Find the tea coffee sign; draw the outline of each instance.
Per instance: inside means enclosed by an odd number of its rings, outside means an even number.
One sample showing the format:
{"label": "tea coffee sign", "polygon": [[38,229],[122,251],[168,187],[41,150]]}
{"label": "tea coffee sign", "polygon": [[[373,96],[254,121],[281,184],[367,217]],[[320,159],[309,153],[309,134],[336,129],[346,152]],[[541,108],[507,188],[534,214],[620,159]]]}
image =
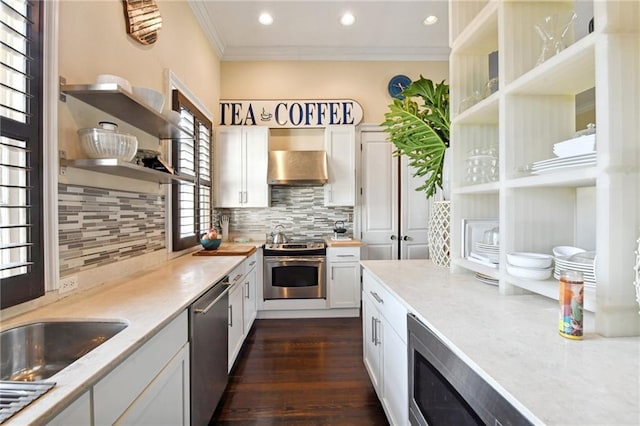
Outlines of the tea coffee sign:
{"label": "tea coffee sign", "polygon": [[266,126],[272,128],[310,128],[325,127],[329,125],[356,125],[360,123],[363,117],[362,107],[357,101],[346,99],[339,99],[335,100],[260,100],[256,101],[242,100],[220,100],[220,125],[233,126],[243,125],[248,126]]}

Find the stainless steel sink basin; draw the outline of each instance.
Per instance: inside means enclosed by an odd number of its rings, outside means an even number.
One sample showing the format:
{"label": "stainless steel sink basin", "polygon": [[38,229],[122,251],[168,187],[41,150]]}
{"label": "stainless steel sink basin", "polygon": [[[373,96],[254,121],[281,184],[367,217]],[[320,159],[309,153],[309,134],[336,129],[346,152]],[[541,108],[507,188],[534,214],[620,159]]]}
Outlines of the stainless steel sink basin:
{"label": "stainless steel sink basin", "polygon": [[0,332],[0,380],[21,381],[34,381],[46,379],[52,376],[112,337],[123,329],[127,327],[127,323],[115,321],[108,322],[96,321],[47,321],[23,325]]}

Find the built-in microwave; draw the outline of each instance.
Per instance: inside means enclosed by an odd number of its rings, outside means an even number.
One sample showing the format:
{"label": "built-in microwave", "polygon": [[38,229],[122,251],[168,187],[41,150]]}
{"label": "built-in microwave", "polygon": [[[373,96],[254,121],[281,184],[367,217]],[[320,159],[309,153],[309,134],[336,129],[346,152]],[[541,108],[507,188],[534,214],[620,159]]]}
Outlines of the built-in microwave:
{"label": "built-in microwave", "polygon": [[413,314],[409,314],[407,322],[408,330],[408,373],[409,395],[409,420],[412,425],[446,426],[487,425],[532,425],[531,421],[508,401],[476,372],[461,359]]}

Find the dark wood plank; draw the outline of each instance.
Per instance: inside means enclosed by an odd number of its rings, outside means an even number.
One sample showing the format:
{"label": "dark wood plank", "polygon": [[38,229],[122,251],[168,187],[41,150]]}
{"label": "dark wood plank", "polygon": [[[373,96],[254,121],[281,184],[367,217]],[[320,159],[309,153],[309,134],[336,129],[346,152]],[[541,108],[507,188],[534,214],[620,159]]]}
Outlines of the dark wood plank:
{"label": "dark wood plank", "polygon": [[210,425],[240,424],[335,425],[388,425],[386,417],[364,367],[362,356],[362,327],[360,318],[338,318],[334,319],[313,319],[257,320],[231,373],[229,383],[216,412]]}

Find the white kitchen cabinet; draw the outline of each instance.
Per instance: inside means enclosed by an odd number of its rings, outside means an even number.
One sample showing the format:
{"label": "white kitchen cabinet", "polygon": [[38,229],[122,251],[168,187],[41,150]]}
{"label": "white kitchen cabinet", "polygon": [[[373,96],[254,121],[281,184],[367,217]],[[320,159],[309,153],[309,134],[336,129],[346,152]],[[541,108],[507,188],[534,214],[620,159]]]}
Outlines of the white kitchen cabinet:
{"label": "white kitchen cabinet", "polygon": [[216,138],[214,142],[215,174],[215,189],[216,207],[225,208],[248,207],[268,207],[270,200],[270,191],[267,180],[268,142],[269,128],[262,126],[221,126],[216,129]]}
{"label": "white kitchen cabinet", "polygon": [[[498,279],[501,295],[529,291],[558,299],[557,280],[533,281],[511,276],[506,269],[506,254],[517,251],[551,253],[554,246],[576,246],[596,252],[597,287],[585,287],[585,308],[595,312],[597,333],[607,336],[640,335],[640,321],[633,287],[635,259],[633,254],[640,227],[640,140],[640,105],[637,101],[640,89],[640,29],[636,19],[640,10],[638,2],[616,1],[582,1],[520,2],[501,0],[486,2],[450,2],[451,56],[450,62],[453,166],[451,215],[452,271],[467,270],[484,273]],[[536,175],[527,170],[527,166],[536,161],[553,158],[553,144],[571,138],[576,130],[576,116],[580,109],[579,98],[594,87],[597,98],[594,105],[597,128],[597,166],[559,169]],[[500,228],[500,268],[493,270],[466,260],[462,254],[462,219],[478,219],[498,217]],[[541,39],[533,27],[551,15],[564,16],[573,9],[580,9],[578,19],[568,32],[568,47],[536,66],[541,50]],[[496,145],[499,153],[499,181],[473,185],[465,181],[466,161],[471,150]],[[488,79],[488,53],[498,50],[500,90],[460,112],[461,101],[475,93]],[[587,35],[584,26],[595,15],[595,31]]]}
{"label": "white kitchen cabinet", "polygon": [[360,133],[361,149],[360,185],[362,189],[360,214],[361,240],[365,243],[364,258],[372,260],[405,259],[421,259],[428,258],[428,222],[432,201],[427,199],[424,192],[414,190],[424,183],[423,179],[414,177],[406,157],[397,157],[393,155],[395,148],[388,138],[388,134],[378,126],[363,126]]}
{"label": "white kitchen cabinet", "polygon": [[339,126],[329,126],[325,128],[325,149],[327,157],[328,169],[328,181],[324,186],[325,206],[354,206],[356,189],[355,180],[355,126],[341,125]]}
{"label": "white kitchen cabinet", "polygon": [[87,391],[80,397],[67,407],[46,425],[50,426],[58,426],[81,425],[89,425],[92,423],[91,408],[91,398],[90,391]]}
{"label": "white kitchen cabinet", "polygon": [[[120,425],[139,425],[143,424],[172,426],[177,425],[190,425],[189,400],[189,345],[185,344],[182,348],[135,400],[115,424]],[[183,398],[176,398],[180,394]]]}
{"label": "white kitchen cabinet", "polygon": [[244,335],[247,336],[257,315],[257,271],[256,267],[257,261],[257,254],[254,254],[245,261],[247,272],[245,276],[243,289],[244,293],[243,307],[244,321]]}
{"label": "white kitchen cabinet", "polygon": [[229,293],[229,320],[228,361],[228,371],[231,371],[236,358],[240,351],[244,340],[244,315],[243,311],[244,297],[244,280],[243,282],[244,274],[242,274],[238,280],[232,284]]}
{"label": "white kitchen cabinet", "polygon": [[359,308],[361,291],[360,286],[361,268],[359,263],[360,259],[360,247],[327,247],[327,277],[329,297],[329,304],[330,308]]}
{"label": "white kitchen cabinet", "polygon": [[388,292],[378,280],[365,270],[363,277],[363,345],[364,363],[379,398],[391,425],[408,425],[408,375],[407,352],[407,326],[406,322],[407,310],[399,301]]}
{"label": "white kitchen cabinet", "polygon": [[[96,384],[93,388],[93,412],[95,425],[111,425],[121,422],[125,424],[129,422],[129,418],[134,419],[136,424],[160,424],[151,419],[177,419],[172,424],[189,424],[189,391],[188,356],[188,313],[185,311],[176,318]],[[161,402],[170,399],[172,403],[161,404]],[[155,410],[147,410],[148,406],[154,406]]]}

